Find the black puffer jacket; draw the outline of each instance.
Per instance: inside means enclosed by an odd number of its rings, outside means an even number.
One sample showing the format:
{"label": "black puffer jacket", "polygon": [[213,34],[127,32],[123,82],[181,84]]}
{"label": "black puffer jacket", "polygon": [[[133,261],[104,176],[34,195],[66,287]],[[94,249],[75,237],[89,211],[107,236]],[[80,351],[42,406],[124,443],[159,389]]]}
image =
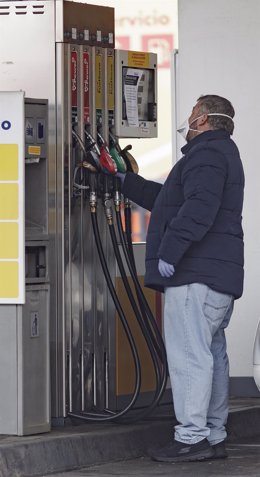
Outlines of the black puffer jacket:
{"label": "black puffer jacket", "polygon": [[[225,130],[214,130],[200,134],[182,148],[184,156],[176,163],[163,186],[155,182],[146,180],[131,173],[127,173],[122,193],[137,204],[151,211],[151,217],[147,236],[145,285],[160,291],[169,286],[178,286],[197,282],[205,284],[219,292],[231,294],[238,299],[243,293],[243,245],[242,215],[244,183],[244,172],[238,149]],[[158,270],[158,258],[175,265],[175,272],[172,278],[162,278]]]}

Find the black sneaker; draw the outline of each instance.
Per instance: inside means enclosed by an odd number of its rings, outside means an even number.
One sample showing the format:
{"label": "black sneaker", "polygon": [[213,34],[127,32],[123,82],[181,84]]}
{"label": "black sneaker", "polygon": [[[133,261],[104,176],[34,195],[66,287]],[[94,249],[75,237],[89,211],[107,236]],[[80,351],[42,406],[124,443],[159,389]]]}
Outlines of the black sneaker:
{"label": "black sneaker", "polygon": [[228,457],[227,450],[226,452],[225,442],[223,441],[220,442],[214,445],[212,445],[212,449],[214,450],[214,456],[211,458],[216,459],[223,459]]}
{"label": "black sneaker", "polygon": [[161,462],[180,462],[195,461],[199,461],[207,459],[214,458],[214,451],[207,440],[208,439],[204,439],[196,444],[188,444],[180,442],[175,440],[163,448],[156,452],[151,456],[153,460]]}

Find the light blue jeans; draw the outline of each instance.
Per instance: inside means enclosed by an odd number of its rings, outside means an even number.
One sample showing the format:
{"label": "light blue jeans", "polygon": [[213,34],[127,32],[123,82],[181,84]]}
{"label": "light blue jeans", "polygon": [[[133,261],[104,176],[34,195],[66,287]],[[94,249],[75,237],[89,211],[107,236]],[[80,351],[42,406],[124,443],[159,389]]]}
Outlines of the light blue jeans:
{"label": "light blue jeans", "polygon": [[175,440],[186,443],[195,444],[206,437],[212,446],[226,438],[226,431],[225,426],[228,414],[229,374],[229,365],[226,347],[225,329],[229,322],[233,310],[234,298],[230,295],[223,294],[215,291],[203,284],[195,283],[189,285],[165,288],[164,328],[168,365],[172,389],[174,406],[176,418],[179,423],[175,428]]}

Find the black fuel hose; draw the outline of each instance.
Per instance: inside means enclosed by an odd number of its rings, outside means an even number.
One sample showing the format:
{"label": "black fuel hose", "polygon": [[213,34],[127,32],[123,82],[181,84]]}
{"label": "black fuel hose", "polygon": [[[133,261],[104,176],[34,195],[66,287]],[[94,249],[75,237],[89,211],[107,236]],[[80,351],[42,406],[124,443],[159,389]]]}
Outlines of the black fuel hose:
{"label": "black fuel hose", "polygon": [[148,407],[141,411],[136,418],[138,419],[145,416],[150,413],[153,408],[158,404],[164,392],[166,387],[168,374],[167,369],[167,361],[166,352],[163,340],[160,332],[142,290],[136,274],[129,257],[128,246],[126,242],[125,236],[122,225],[120,210],[117,210],[116,213],[117,222],[119,234],[125,257],[129,270],[138,294],[144,308],[145,312],[149,318],[152,328],[152,333],[154,333],[158,341],[160,348],[161,352],[162,374],[161,385],[160,389],[156,389],[156,394],[152,403]]}
{"label": "black fuel hose", "polygon": [[[142,312],[143,317],[148,327],[151,326],[153,327],[152,339],[157,353],[162,361],[163,359],[161,348],[165,346],[161,339],[159,346],[156,339],[154,339],[154,333],[157,335],[158,328],[153,316],[152,312],[150,309],[149,305],[145,306],[143,302],[140,298],[140,294],[136,286],[135,287],[139,305]],[[125,221],[126,239],[126,243],[129,254],[129,258],[131,261],[132,269],[136,276],[137,280],[138,280],[135,263],[132,240],[132,231],[131,208],[131,204],[129,200],[125,198],[125,204],[124,211]],[[154,319],[147,321],[147,314],[146,312],[149,306],[148,318],[152,316]]]}
{"label": "black fuel hose", "polygon": [[[135,287],[140,307],[142,307],[142,311],[141,316],[134,298],[125,272],[114,229],[114,225],[109,227],[112,242],[120,271],[131,305],[141,328],[142,333],[146,341],[152,360],[155,372],[156,382],[156,393],[152,403],[150,405],[133,417],[126,419],[125,415],[132,409],[140,393],[141,381],[141,367],[137,349],[127,321],[120,303],[117,297],[116,293],[107,265],[99,232],[95,208],[91,210],[91,217],[93,229],[99,256],[104,275],[106,279],[109,290],[129,342],[134,361],[136,381],[132,398],[127,406],[119,412],[114,412],[105,408],[103,412],[93,411],[68,412],[68,416],[88,421],[117,421],[123,423],[127,423],[132,422],[145,416],[157,405],[164,391],[167,380],[167,371],[165,374],[165,362],[163,354],[158,353],[158,345],[155,339],[154,332],[165,347],[156,323],[147,303],[144,296],[140,298],[143,293],[139,284],[136,272],[134,260],[133,249],[131,254],[132,241],[128,235],[128,243],[121,238],[124,238],[123,228],[119,226],[119,230],[124,252]],[[146,313],[152,320],[154,331],[151,331]],[[132,270],[129,263],[132,262]],[[130,253],[131,258],[127,259]]]}
{"label": "black fuel hose", "polygon": [[[112,243],[114,251],[125,289],[136,319],[140,327],[151,357],[154,368],[156,381],[156,390],[161,386],[161,364],[154,348],[153,337],[151,334],[149,327],[143,318],[143,316],[138,307],[127,277],[124,267],[119,248],[114,226],[113,213],[111,205],[112,203],[110,190],[111,182],[106,175],[103,183],[104,189],[104,207]],[[120,194],[116,193],[114,200],[117,211],[120,202]]]}
{"label": "black fuel hose", "polygon": [[[124,208],[125,217],[126,239],[126,246],[129,254],[129,258],[131,261],[133,272],[135,273],[136,279],[139,283],[136,270],[134,254],[133,250],[132,237],[132,231],[131,208],[131,202],[126,197],[124,200],[125,207]],[[135,290],[142,316],[146,327],[149,331],[148,333],[152,342],[156,352],[160,359],[163,360],[162,354],[160,346],[155,338],[154,333],[150,331],[150,322],[147,318],[146,310],[144,306],[143,302],[140,298],[140,287],[137,288],[135,280],[134,284]],[[114,182],[115,192],[116,190],[115,198],[115,202],[116,210],[118,210],[120,193],[120,181],[116,180]],[[158,332],[157,324],[156,324],[152,313],[149,307],[150,311],[149,316],[153,316],[151,322],[156,328],[155,333]],[[120,212],[117,216],[117,220],[120,220],[120,224],[121,224],[121,215]],[[160,343],[164,349],[164,344],[161,339],[160,339]],[[121,230],[125,238],[122,226],[120,225]],[[142,296],[144,292],[141,290]],[[149,306],[147,302],[147,308]],[[119,195],[116,193],[119,192]],[[159,336],[161,338],[160,333]]]}
{"label": "black fuel hose", "polygon": [[110,222],[109,226],[109,230],[111,238],[114,251],[123,283],[128,297],[135,316],[142,332],[142,334],[145,340],[150,353],[154,368],[156,381],[156,389],[160,385],[161,377],[161,372],[159,364],[156,356],[154,352],[153,343],[151,338],[151,334],[147,331],[147,327],[145,325],[141,314],[137,305],[125,271],[118,244],[115,231],[114,224]]}
{"label": "black fuel hose", "polygon": [[[130,236],[127,243],[123,229],[120,212],[116,211],[116,215],[119,234],[125,256],[129,270],[134,282],[135,287],[144,309],[149,319],[149,323],[151,325],[160,345],[160,349],[162,352],[162,361],[165,363],[167,368],[167,360],[165,346],[159,329],[152,312],[141,288],[137,275],[134,260],[134,258],[132,258],[133,262],[133,266],[132,264],[131,257],[135,257],[134,256],[133,251],[129,255],[128,252],[129,248],[132,249],[132,241]],[[129,223],[126,221],[126,225]]]}
{"label": "black fuel hose", "polygon": [[69,416],[83,420],[90,421],[111,421],[123,416],[133,407],[140,393],[141,381],[141,368],[137,348],[128,323],[123,310],[119,301],[109,272],[104,253],[100,236],[97,220],[97,216],[95,211],[91,210],[91,219],[97,248],[101,264],[106,281],[112,298],[126,334],[129,342],[132,354],[133,354],[135,370],[135,388],[131,400],[125,408],[118,412],[106,411],[107,415],[88,413],[84,411],[78,412],[68,412]]}
{"label": "black fuel hose", "polygon": [[[160,392],[161,387],[164,385],[164,372],[162,371],[161,354],[158,343],[157,343],[146,316],[143,310],[141,314],[137,305],[125,271],[116,236],[113,221],[113,215],[111,207],[111,195],[109,192],[108,180],[105,176],[104,186],[105,184],[104,204],[112,242],[116,258],[127,295],[145,340],[150,354],[154,368],[156,380],[156,390],[154,399],[152,403],[154,405],[149,405],[145,414],[148,414],[153,407],[157,404],[157,397]],[[120,210],[120,194],[116,193],[114,199],[116,211]],[[125,417],[118,422],[132,422],[144,415],[142,410],[142,415],[138,414],[137,418],[132,416],[126,421]],[[138,296],[139,305],[144,306]],[[137,275],[135,270],[136,280],[138,281]],[[134,261],[134,255],[132,254],[133,263]],[[116,187],[116,191],[119,192],[119,191]],[[135,268],[135,262],[134,264],[134,270]],[[160,332],[159,335],[161,337]]]}
{"label": "black fuel hose", "polygon": [[125,199],[124,209],[125,223],[126,234],[127,240],[127,244],[129,252],[129,257],[131,261],[134,270],[136,274],[135,260],[134,257],[132,241],[132,233],[131,206],[129,199]]}

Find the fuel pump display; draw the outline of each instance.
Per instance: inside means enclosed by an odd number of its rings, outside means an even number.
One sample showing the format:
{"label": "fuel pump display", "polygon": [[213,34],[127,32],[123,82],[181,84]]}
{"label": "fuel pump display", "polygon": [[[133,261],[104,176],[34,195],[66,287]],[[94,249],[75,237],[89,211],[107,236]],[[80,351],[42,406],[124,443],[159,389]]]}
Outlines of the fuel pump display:
{"label": "fuel pump display", "polygon": [[115,132],[118,137],[130,137],[151,138],[157,136],[157,58],[155,54],[142,52],[115,50],[115,78],[116,86],[115,90],[116,112]]}

